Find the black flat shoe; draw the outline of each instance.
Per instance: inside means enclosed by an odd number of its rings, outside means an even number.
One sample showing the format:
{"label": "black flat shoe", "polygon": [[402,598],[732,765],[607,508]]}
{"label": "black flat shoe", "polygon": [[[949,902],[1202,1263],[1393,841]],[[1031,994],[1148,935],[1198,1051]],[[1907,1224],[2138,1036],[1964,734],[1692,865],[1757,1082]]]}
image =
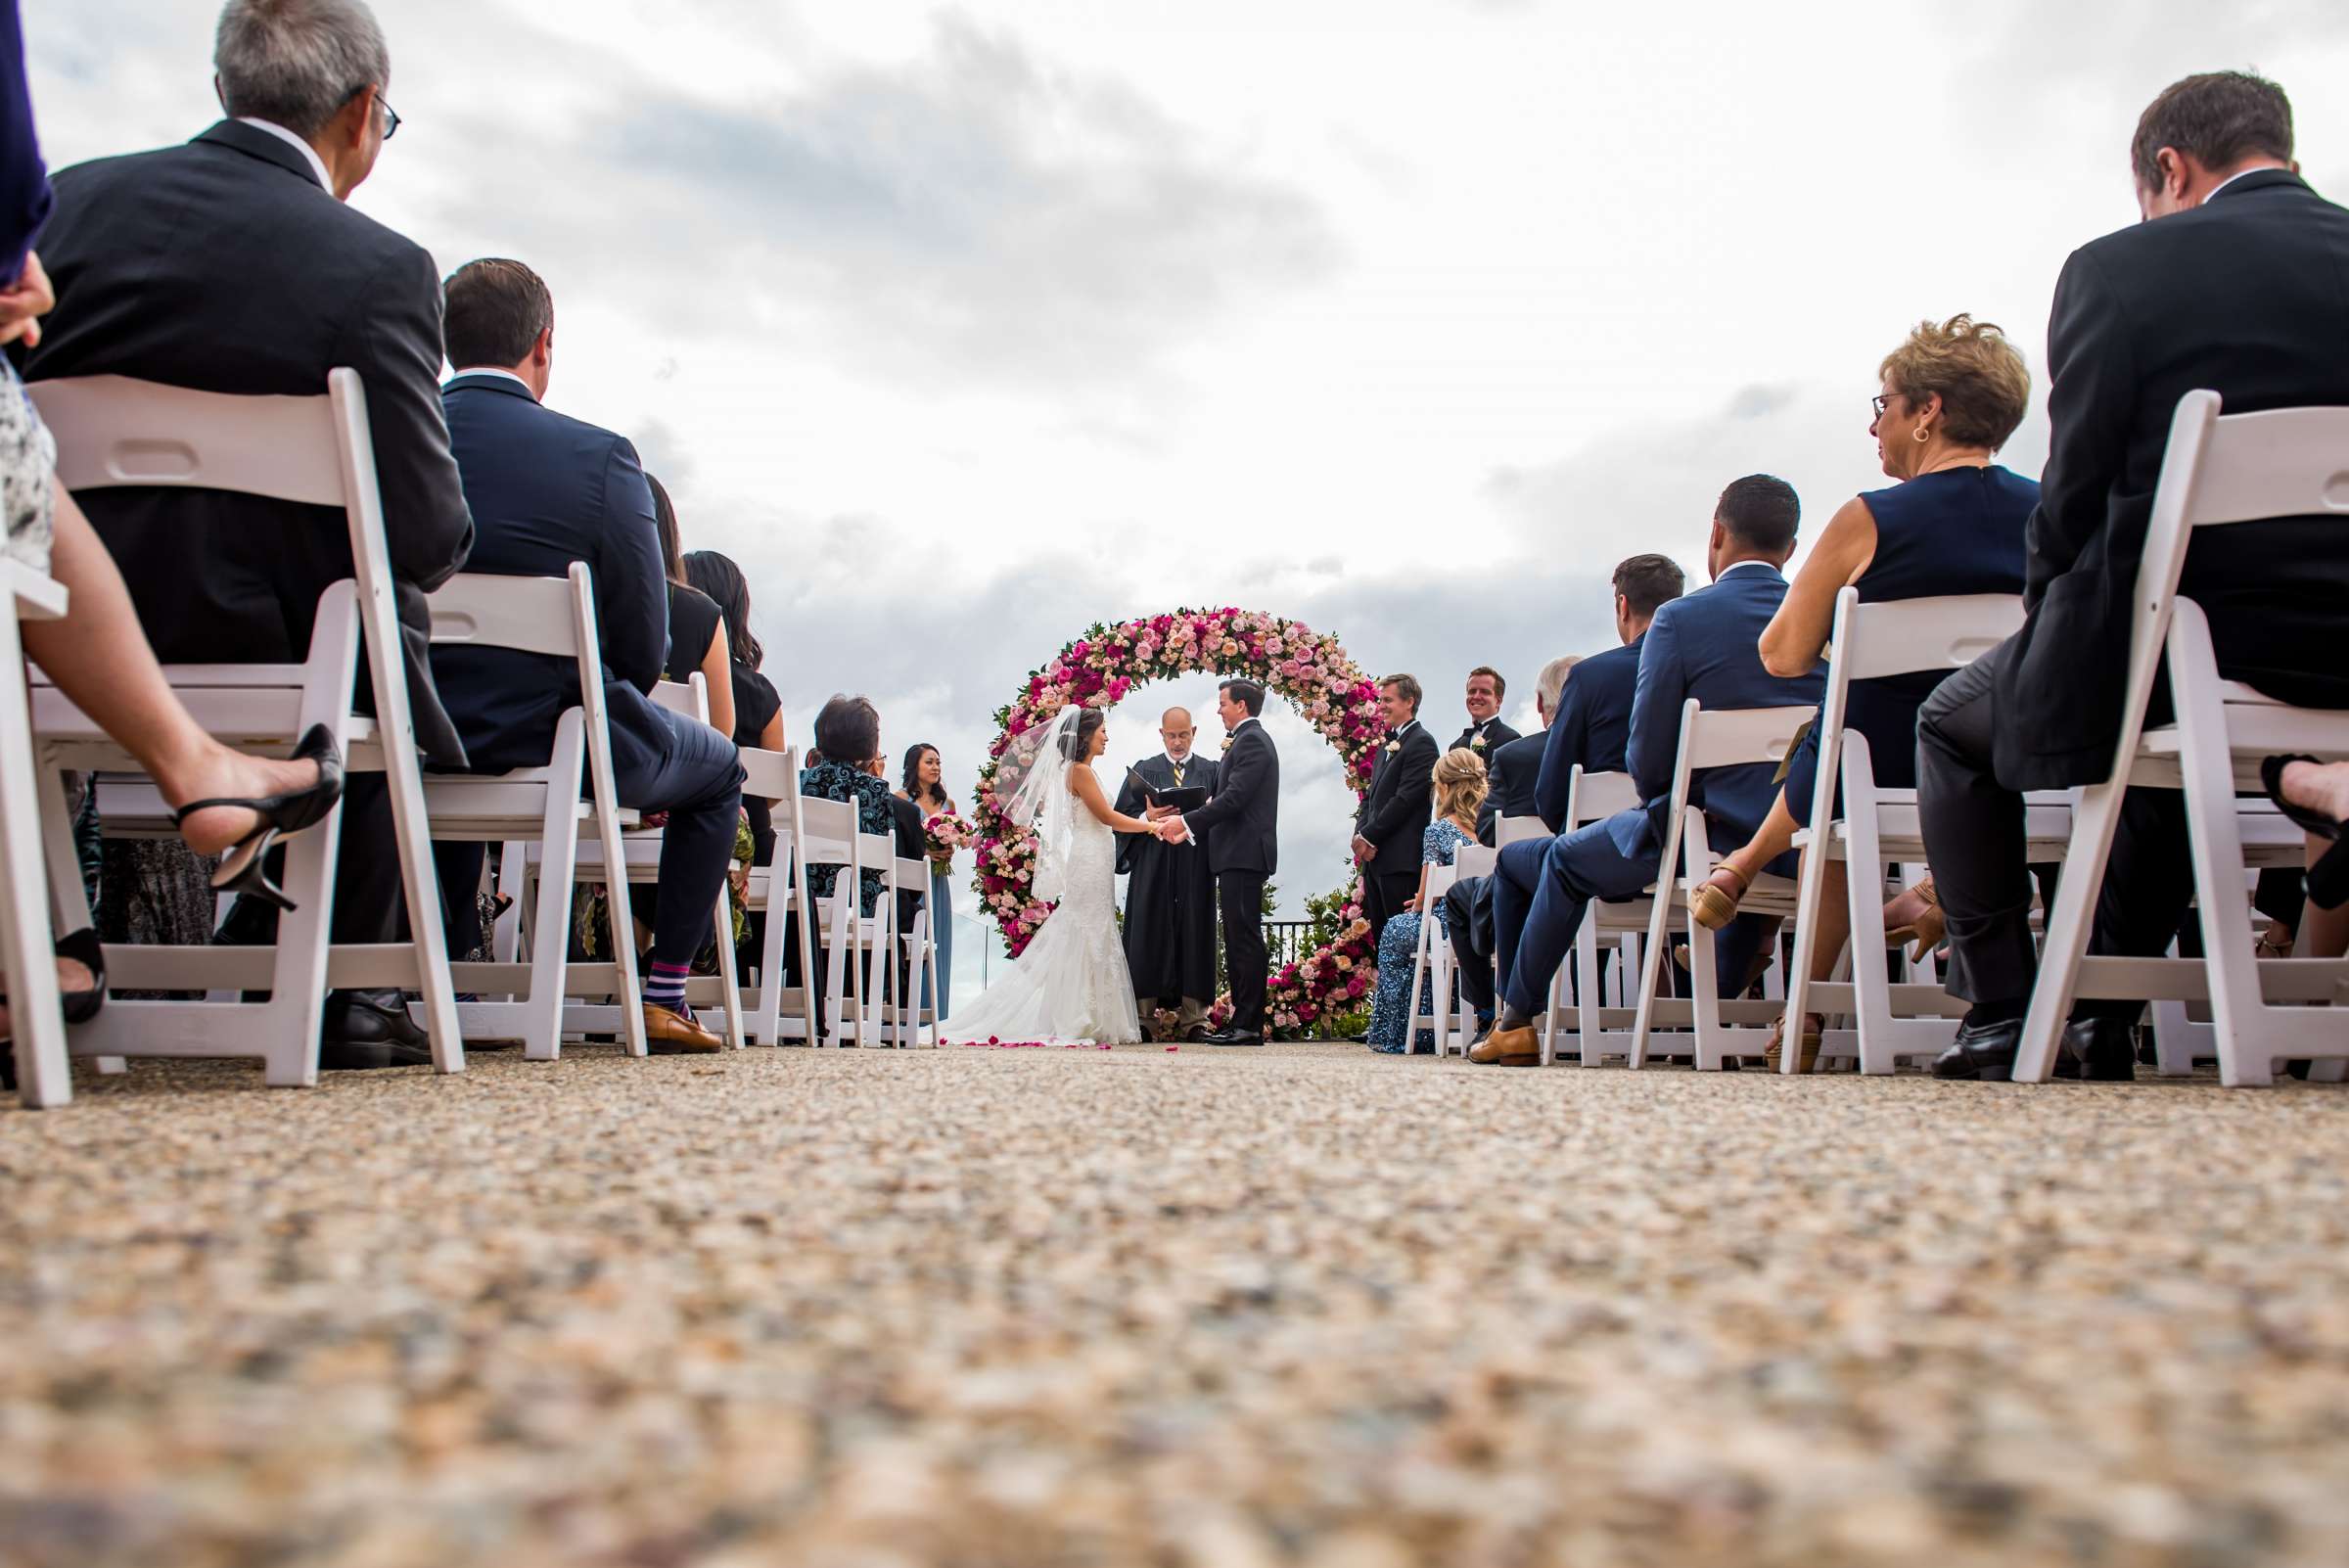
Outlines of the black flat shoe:
{"label": "black flat shoe", "polygon": [[344,763],[328,727],[315,724],[304,736],[290,760],[315,761],[319,770],[319,780],[305,789],[258,799],[214,798],[194,802],[174,812],[175,825],[201,809],[223,807],[250,808],[261,818],[261,826],[231,849],[210,880],[214,892],[252,895],[290,912],[296,906],[266,873],[265,862],[269,850],[319,825],[339,802],[344,788]]}
{"label": "black flat shoe", "polygon": [[[430,1036],[414,1022],[407,1009],[404,995],[396,990],[371,992],[351,990],[330,992],[323,1011],[321,1031],[323,1066],[328,1053],[339,1049],[361,1055],[391,1047],[417,1054],[415,1060],[430,1062]],[[371,1061],[367,1065],[413,1065],[412,1061]]]}
{"label": "black flat shoe", "polygon": [[1961,1025],[1953,1042],[1934,1060],[1931,1071],[1936,1080],[2004,1082],[2009,1081],[2023,1027],[2021,1018],[1988,1025]]}
{"label": "black flat shoe", "polygon": [[2107,1017],[2094,1017],[2072,1021],[2063,1033],[2055,1076],[2092,1082],[2133,1082],[2137,1060],[2136,1028],[2131,1022]]}
{"label": "black flat shoe", "polygon": [[85,1023],[96,1017],[105,1003],[107,987],[103,946],[94,928],[85,927],[56,941],[54,950],[58,958],[81,963],[93,976],[93,985],[86,990],[61,991],[61,1001],[65,1022],[69,1025]]}
{"label": "black flat shoe", "polygon": [[2266,795],[2289,820],[2306,831],[2334,845],[2307,872],[2308,900],[2320,909],[2330,910],[2349,900],[2349,841],[2342,840],[2343,823],[2323,813],[2285,800],[2280,780],[2284,768],[2295,761],[2324,765],[2318,758],[2305,755],[2271,756],[2263,760],[2261,773]]}

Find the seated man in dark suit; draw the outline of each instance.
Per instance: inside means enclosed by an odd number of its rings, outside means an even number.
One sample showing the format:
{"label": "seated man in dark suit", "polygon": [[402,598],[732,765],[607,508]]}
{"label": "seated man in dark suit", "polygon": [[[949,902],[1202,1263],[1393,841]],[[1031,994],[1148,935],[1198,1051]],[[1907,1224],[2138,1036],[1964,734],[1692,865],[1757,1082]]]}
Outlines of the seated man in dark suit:
{"label": "seated man in dark suit", "polygon": [[[59,302],[23,366],[27,381],[113,374],[228,394],[323,395],[330,369],[355,369],[364,387],[417,740],[434,762],[462,766],[466,756],[431,681],[424,595],[462,567],[473,535],[438,399],[441,300],[433,258],[419,246],[345,206],[399,122],[382,97],[391,70],[383,34],[362,0],[231,0],[221,15],[213,66],[227,118],[183,147],[97,161],[57,175],[55,215],[40,246]],[[168,663],[299,663],[305,658],[321,592],[353,573],[343,512],[220,491],[125,487],[89,491],[81,504],[117,563],[155,653]],[[392,942],[401,930],[402,885],[384,775],[359,771],[348,779],[331,926],[337,944]],[[331,1069],[429,1064],[429,1045],[396,992],[335,992],[324,1014],[320,1066]],[[222,934],[267,941],[275,912],[245,899]],[[363,666],[359,696],[373,708]]]}
{"label": "seated man in dark suit", "polygon": [[[1540,1060],[1534,1021],[1543,1010],[1552,980],[1572,945],[1590,899],[1634,898],[1659,877],[1683,704],[1691,696],[1712,711],[1817,704],[1824,687],[1819,672],[1782,679],[1765,671],[1757,644],[1788,588],[1780,570],[1793,551],[1800,515],[1796,493],[1781,480],[1757,474],[1731,483],[1717,506],[1708,552],[1714,585],[1660,607],[1641,642],[1624,761],[1645,804],[1548,840],[1530,840],[1502,851],[1495,885],[1495,916],[1503,1004],[1502,1017],[1471,1059],[1529,1066]],[[1691,783],[1690,802],[1704,808],[1712,841],[1723,850],[1744,844],[1776,798],[1773,766],[1763,763],[1707,770]],[[1718,945],[1717,972],[1740,991],[1762,927],[1742,916]],[[1568,687],[1578,686],[1594,660],[1578,669]]]}
{"label": "seated man in dark suit", "polygon": [[[2218,391],[2226,415],[2349,400],[2349,211],[2319,197],[2294,172],[2291,107],[2276,84],[2238,71],[2182,79],[2159,95],[2140,118],[2132,154],[2143,223],[2098,239],[2072,254],[2057,284],[2050,325],[2050,440],[2040,502],[2027,530],[2026,624],[2017,635],[1949,678],[1919,713],[1919,815],[1952,947],[1948,989],[1973,1005],[1935,1075],[1968,1080],[2008,1078],[2037,975],[2019,792],[2102,782],[2114,765],[2135,586],[2175,407],[2188,390]],[[2349,592],[2349,541],[2338,518],[2306,517],[2240,524],[2193,538],[2178,589],[2207,615],[2219,674],[2298,706],[2349,709],[2349,669],[2340,638]],[[2193,896],[2183,798],[2176,790],[2130,791],[2096,911],[2092,953],[2149,957],[2166,951]],[[2075,1006],[2055,1071],[2095,1079],[2133,1078],[2136,1002],[2086,1002]],[[2155,722],[2167,721],[2166,687],[2157,686]]]}
{"label": "seated man in dark suit", "polygon": [[[713,938],[712,914],[734,850],[744,773],[732,739],[650,700],[667,659],[667,584],[650,488],[631,443],[612,433],[550,411],[540,403],[551,374],[553,305],[545,284],[519,261],[484,258],[459,269],[446,284],[448,355],[457,372],[444,393],[451,438],[478,531],[471,571],[528,576],[561,576],[575,560],[589,564],[593,576],[616,787],[622,806],[668,814],[644,989],[646,1036],[654,1051],[716,1051],[724,1041],[695,1021],[683,997],[691,961]],[[549,760],[559,716],[580,700],[574,661],[514,650],[449,646],[433,650],[439,686],[477,770],[541,766]],[[481,845],[440,846],[443,886],[470,890],[479,878]]]}
{"label": "seated man in dark suit", "polygon": [[[1564,822],[1573,770],[1579,763],[1587,772],[1622,772],[1642,640],[1659,607],[1681,596],[1685,576],[1670,558],[1645,553],[1621,562],[1613,575],[1613,605],[1619,646],[1588,659],[1555,661],[1543,670],[1536,701],[1547,728],[1505,747],[1496,760],[1493,794],[1510,794],[1506,815],[1539,815],[1554,836]],[[1493,910],[1495,877],[1464,878],[1448,893],[1449,922],[1464,992],[1489,1028],[1496,1006],[1493,965],[1496,938]],[[1479,833],[1489,847],[1496,829]],[[1530,772],[1532,785],[1518,794]]]}
{"label": "seated man in dark suit", "polygon": [[1464,701],[1471,721],[1448,749],[1468,749],[1487,760],[1488,765],[1501,748],[1522,738],[1519,732],[1497,716],[1505,694],[1505,678],[1490,666],[1479,666],[1467,678]]}

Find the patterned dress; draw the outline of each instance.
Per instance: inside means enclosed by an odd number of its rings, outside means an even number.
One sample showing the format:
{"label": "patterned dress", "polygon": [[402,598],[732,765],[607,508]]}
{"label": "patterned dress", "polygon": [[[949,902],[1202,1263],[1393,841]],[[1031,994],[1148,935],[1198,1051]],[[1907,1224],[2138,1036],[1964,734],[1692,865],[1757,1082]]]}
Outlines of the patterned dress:
{"label": "patterned dress", "polygon": [[[895,836],[895,816],[891,804],[894,795],[885,782],[858,767],[836,761],[823,761],[802,773],[802,790],[806,797],[856,804],[859,832],[874,835]],[[885,872],[867,867],[862,873],[860,894],[861,915],[873,915],[886,883]],[[817,899],[831,898],[840,867],[809,866],[808,879],[810,895]]]}
{"label": "patterned dress", "polygon": [[[1390,917],[1379,936],[1378,982],[1367,1038],[1371,1049],[1384,1053],[1404,1053],[1406,1047],[1404,1013],[1408,1004],[1421,921],[1420,912],[1406,910]],[[1439,819],[1424,829],[1422,860],[1425,865],[1451,865],[1460,847],[1474,843],[1474,837],[1448,819]],[[1435,900],[1436,941],[1450,940],[1442,900]],[[1421,1017],[1432,1017],[1434,997],[1423,993]]]}

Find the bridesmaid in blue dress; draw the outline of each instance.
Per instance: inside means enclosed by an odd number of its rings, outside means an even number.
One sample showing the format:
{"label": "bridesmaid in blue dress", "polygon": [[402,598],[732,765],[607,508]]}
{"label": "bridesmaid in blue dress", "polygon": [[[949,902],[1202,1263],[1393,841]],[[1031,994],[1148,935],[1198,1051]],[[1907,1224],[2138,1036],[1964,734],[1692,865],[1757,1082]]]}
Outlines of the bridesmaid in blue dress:
{"label": "bridesmaid in blue dress", "polygon": [[[1423,832],[1423,868],[1419,890],[1403,911],[1389,918],[1378,937],[1378,980],[1366,1040],[1372,1050],[1392,1054],[1416,1049],[1416,1040],[1406,1040],[1404,1015],[1409,1004],[1422,914],[1427,904],[1427,867],[1451,865],[1460,847],[1476,843],[1475,819],[1489,789],[1485,761],[1470,749],[1456,748],[1440,757],[1432,774],[1435,819]],[[1436,942],[1449,941],[1444,900],[1435,899]],[[1423,1017],[1432,1016],[1434,997],[1423,989]]]}
{"label": "bridesmaid in blue dress", "polygon": [[[1831,635],[1836,597],[1849,584],[1864,602],[1972,594],[2022,594],[2025,583],[2025,531],[2041,486],[1992,460],[2028,412],[2031,378],[2021,355],[1997,327],[1960,314],[1944,323],[1923,322],[1880,366],[1881,391],[1870,427],[1884,473],[1899,483],[1847,501],[1823,530],[1759,643],[1763,662],[1773,674],[1800,674],[1818,664]],[[1780,798],[1752,842],[1727,856],[1691,899],[1694,917],[1714,930],[1727,924],[1752,879],[1789,851],[1795,832],[1808,824],[1815,796],[1819,739],[1815,725],[1790,756]],[[1845,721],[1867,738],[1876,781],[1887,789],[1914,787],[1916,713],[1948,672],[1936,670],[1854,682]],[[1829,974],[1849,935],[1840,862],[1830,862],[1814,953],[1818,979]],[[1886,908],[1895,935],[1937,945],[1942,927],[1929,881]],[[1817,1050],[1817,1022],[1805,1020],[1805,1058]]]}

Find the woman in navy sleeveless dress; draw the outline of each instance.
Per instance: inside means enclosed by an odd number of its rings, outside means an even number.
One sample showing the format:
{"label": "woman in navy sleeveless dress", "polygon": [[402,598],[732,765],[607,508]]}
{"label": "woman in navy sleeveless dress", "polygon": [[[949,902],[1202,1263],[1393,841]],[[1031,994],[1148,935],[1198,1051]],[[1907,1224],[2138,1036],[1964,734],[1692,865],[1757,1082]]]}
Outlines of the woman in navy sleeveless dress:
{"label": "woman in navy sleeveless dress", "polygon": [[[1959,315],[1943,324],[1923,323],[1884,362],[1871,429],[1884,472],[1900,484],[1855,497],[1838,510],[1808,557],[1759,645],[1765,664],[1774,674],[1798,674],[1818,664],[1831,634],[1835,601],[1843,586],[1854,586],[1863,602],[1975,594],[2020,594],[2025,586],[2025,530],[2041,486],[1991,460],[2028,411],[2029,375],[2021,356],[1995,326]],[[1811,817],[1820,749],[1816,724],[1790,756],[1780,798],[1751,843],[1727,856],[1691,899],[1694,917],[1715,930],[1727,923],[1751,879],[1789,852],[1794,835]],[[1854,682],[1845,720],[1868,739],[1876,782],[1890,789],[1914,787],[1916,715],[1947,671],[1927,671]],[[1815,979],[1829,973],[1849,933],[1838,861],[1829,865],[1830,889],[1819,912]],[[1940,929],[1928,886],[1888,909],[1888,919],[1931,941]],[[1805,1053],[1816,1050],[1816,1036],[1806,1020]]]}

